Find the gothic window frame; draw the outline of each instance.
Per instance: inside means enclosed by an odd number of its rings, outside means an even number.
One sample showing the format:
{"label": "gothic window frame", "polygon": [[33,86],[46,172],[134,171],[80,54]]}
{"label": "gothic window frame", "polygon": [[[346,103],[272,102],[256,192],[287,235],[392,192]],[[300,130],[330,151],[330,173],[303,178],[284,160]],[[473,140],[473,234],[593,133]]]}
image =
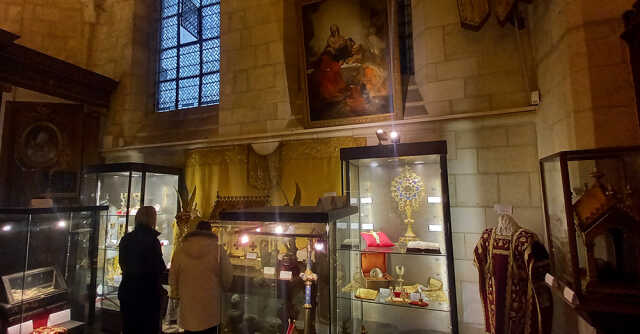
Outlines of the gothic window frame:
{"label": "gothic window frame", "polygon": [[183,111],[191,109],[216,109],[220,102],[221,82],[220,72],[221,52],[220,47],[221,23],[221,0],[161,0],[160,18],[158,24],[158,40],[157,55],[155,112],[162,112]]}

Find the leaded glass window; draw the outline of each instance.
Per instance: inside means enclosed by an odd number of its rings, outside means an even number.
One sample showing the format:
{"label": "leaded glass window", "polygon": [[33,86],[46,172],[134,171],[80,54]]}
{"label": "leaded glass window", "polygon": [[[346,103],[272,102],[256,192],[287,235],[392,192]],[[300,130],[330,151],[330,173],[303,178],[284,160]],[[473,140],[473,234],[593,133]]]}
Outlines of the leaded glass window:
{"label": "leaded glass window", "polygon": [[220,0],[162,0],[160,31],[157,96],[157,111],[166,111],[218,104],[220,96]]}

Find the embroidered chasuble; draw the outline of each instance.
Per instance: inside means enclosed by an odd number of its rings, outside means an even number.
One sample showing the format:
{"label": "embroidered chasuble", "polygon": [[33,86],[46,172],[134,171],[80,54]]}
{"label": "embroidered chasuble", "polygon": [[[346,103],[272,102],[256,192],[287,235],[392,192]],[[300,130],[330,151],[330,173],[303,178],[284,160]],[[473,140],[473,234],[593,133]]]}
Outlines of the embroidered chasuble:
{"label": "embroidered chasuble", "polygon": [[486,334],[547,334],[551,332],[552,305],[551,292],[544,282],[544,276],[550,269],[549,258],[547,252],[534,233],[520,227],[512,216],[502,215],[496,228],[489,228],[484,231],[474,251],[474,261],[479,273],[480,296],[483,303],[486,330]]}

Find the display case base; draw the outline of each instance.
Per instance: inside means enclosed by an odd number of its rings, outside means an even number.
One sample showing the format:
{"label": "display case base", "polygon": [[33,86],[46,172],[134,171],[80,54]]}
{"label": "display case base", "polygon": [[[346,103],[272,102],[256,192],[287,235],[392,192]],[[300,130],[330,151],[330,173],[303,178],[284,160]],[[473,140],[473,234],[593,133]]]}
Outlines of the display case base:
{"label": "display case base", "polygon": [[106,309],[101,309],[101,330],[105,333],[110,333],[117,334],[121,333],[122,329],[122,319],[119,311]]}

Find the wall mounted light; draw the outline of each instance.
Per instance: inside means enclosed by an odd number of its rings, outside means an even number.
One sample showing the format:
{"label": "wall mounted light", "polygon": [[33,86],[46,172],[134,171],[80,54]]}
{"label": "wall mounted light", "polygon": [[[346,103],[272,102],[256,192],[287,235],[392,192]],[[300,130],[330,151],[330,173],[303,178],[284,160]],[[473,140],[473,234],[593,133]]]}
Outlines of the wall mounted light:
{"label": "wall mounted light", "polygon": [[8,224],[6,225],[4,225],[1,230],[4,232],[8,232],[12,230],[12,225]]}
{"label": "wall mounted light", "polygon": [[391,142],[391,143],[395,144],[399,144],[400,142],[400,137],[397,131],[392,131],[389,135]]}
{"label": "wall mounted light", "polygon": [[384,143],[384,141],[388,140],[388,136],[386,132],[382,129],[377,129],[376,132],[376,136],[379,142],[379,145],[383,145]]}

